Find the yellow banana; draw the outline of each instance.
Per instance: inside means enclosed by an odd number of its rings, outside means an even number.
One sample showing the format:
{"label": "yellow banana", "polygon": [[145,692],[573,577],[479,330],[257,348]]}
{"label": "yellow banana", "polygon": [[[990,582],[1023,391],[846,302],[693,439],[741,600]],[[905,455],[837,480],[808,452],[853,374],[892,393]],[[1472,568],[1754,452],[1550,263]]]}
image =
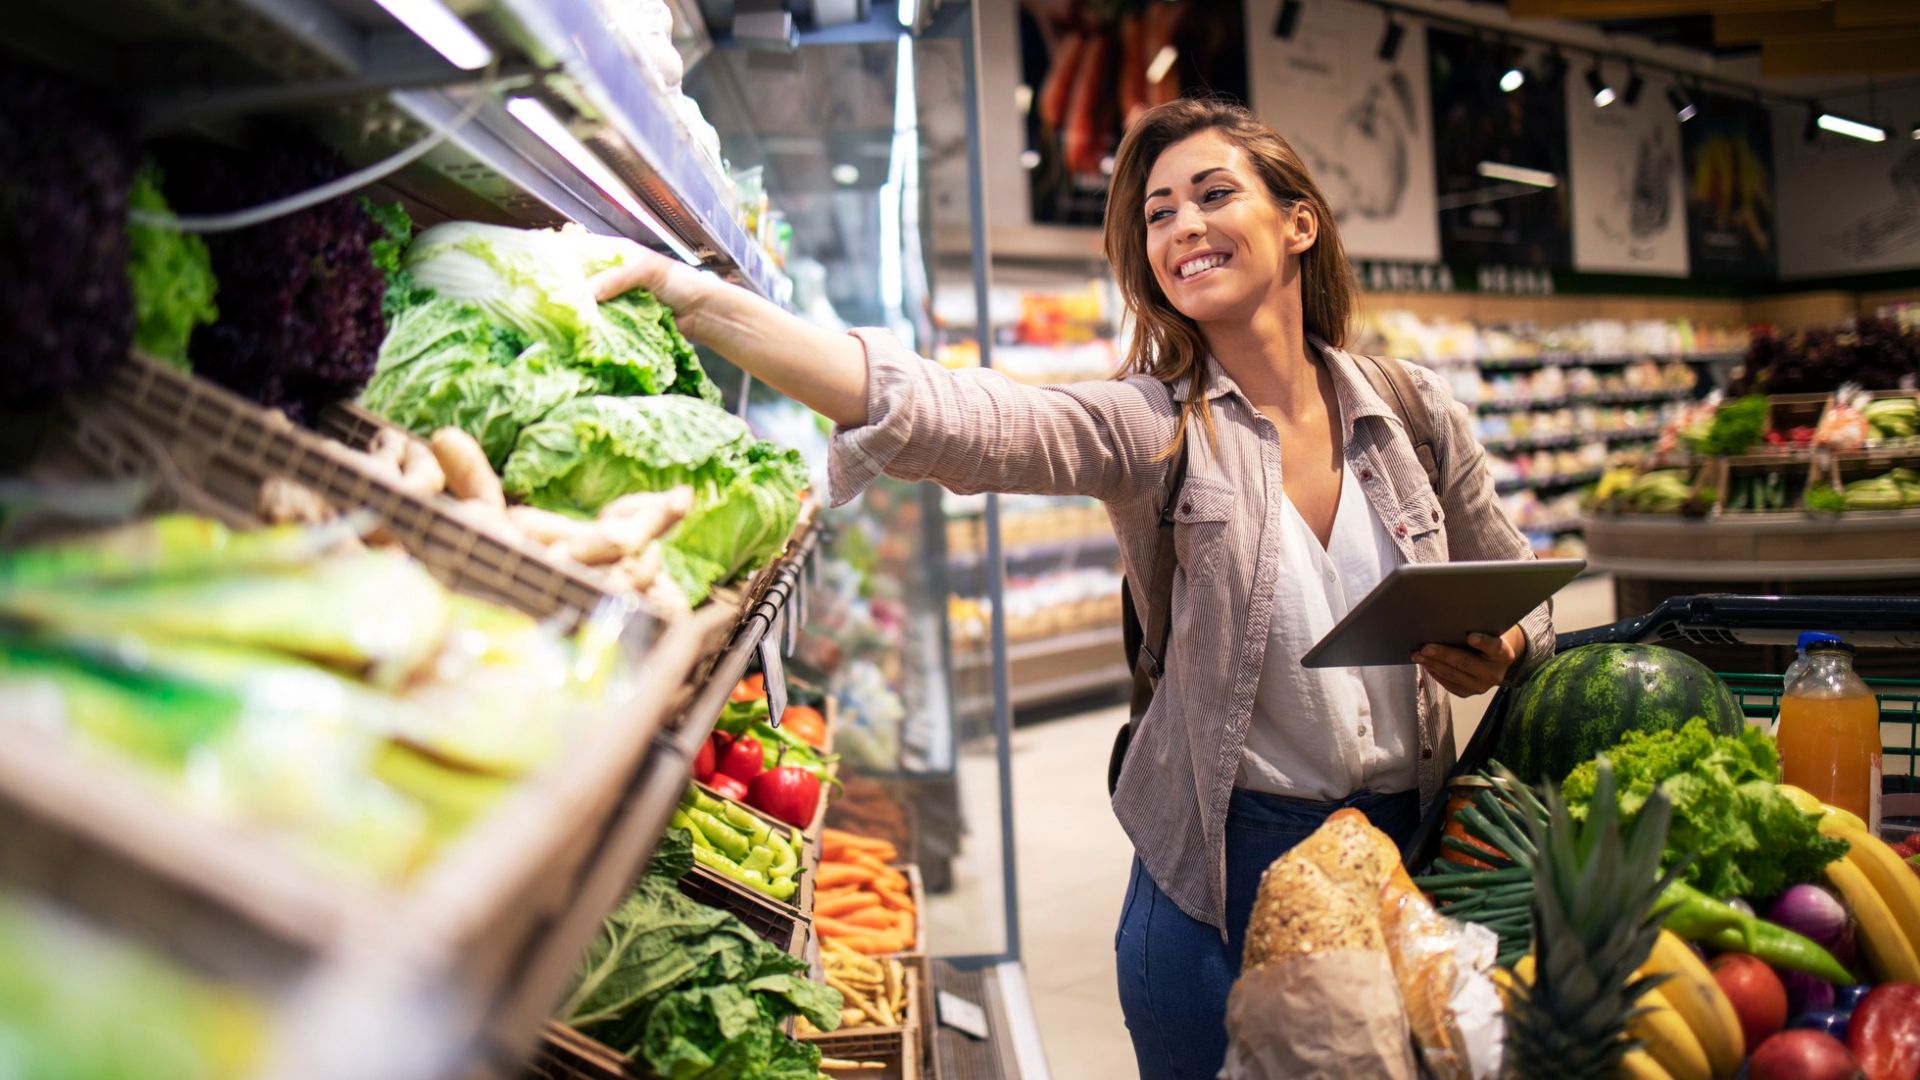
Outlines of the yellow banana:
{"label": "yellow banana", "polygon": [[1647,1010],[1628,1023],[1629,1034],[1643,1043],[1645,1050],[1673,1080],[1711,1080],[1714,1068],[1700,1040],[1665,995],[1663,987],[1656,987],[1640,999],[1639,1005]]}
{"label": "yellow banana", "polygon": [[1658,988],[1698,1040],[1711,1065],[1713,1076],[1722,1080],[1732,1076],[1745,1056],[1744,1037],[1733,1007],[1706,966],[1684,941],[1669,931],[1663,929],[1643,970],[1668,975],[1669,979]]}
{"label": "yellow banana", "polygon": [[1844,825],[1830,816],[1819,823],[1822,835],[1844,840],[1850,845],[1847,859],[1858,867],[1889,908],[1909,946],[1920,956],[1920,879],[1892,848],[1866,831]]}
{"label": "yellow banana", "polygon": [[1799,787],[1787,784],[1778,784],[1775,789],[1790,801],[1793,805],[1804,813],[1813,814],[1822,814],[1827,809],[1821,801],[1810,793]]}
{"label": "yellow banana", "polygon": [[1859,816],[1848,810],[1827,804],[1822,804],[1820,810],[1823,816],[1823,821],[1832,820],[1857,830],[1866,831],[1866,824]]}
{"label": "yellow banana", "polygon": [[1624,1056],[1618,1074],[1619,1080],[1675,1080],[1672,1074],[1664,1068],[1645,1050],[1635,1050]]}
{"label": "yellow banana", "polygon": [[1858,923],[1860,940],[1870,964],[1883,981],[1920,982],[1920,957],[1909,942],[1891,908],[1860,868],[1851,858],[1842,858],[1828,865],[1825,871],[1829,882],[1843,897]]}

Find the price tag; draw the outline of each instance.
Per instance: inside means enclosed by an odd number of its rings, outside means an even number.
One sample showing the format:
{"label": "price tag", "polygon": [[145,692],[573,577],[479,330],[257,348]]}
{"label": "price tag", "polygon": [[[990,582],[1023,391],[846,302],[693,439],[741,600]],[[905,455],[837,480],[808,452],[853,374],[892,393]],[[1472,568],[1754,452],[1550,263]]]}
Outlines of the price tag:
{"label": "price tag", "polygon": [[991,1035],[986,1013],[981,1006],[943,990],[937,994],[938,1011],[942,1023],[976,1039],[985,1040]]}
{"label": "price tag", "polygon": [[777,729],[785,711],[787,700],[787,688],[785,680],[781,644],[782,631],[785,621],[784,608],[762,637],[758,646],[759,658],[764,675],[769,707],[769,723]]}

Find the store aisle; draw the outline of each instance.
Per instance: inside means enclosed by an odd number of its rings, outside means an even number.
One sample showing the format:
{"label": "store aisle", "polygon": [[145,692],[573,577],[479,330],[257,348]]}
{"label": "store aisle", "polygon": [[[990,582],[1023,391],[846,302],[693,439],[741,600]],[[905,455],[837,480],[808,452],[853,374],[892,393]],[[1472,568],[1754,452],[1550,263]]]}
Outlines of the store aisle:
{"label": "store aisle", "polygon": [[[1062,1080],[1109,1080],[1134,1075],[1133,1058],[1115,992],[1113,938],[1131,858],[1131,847],[1108,807],[1104,786],[1107,755],[1114,732],[1127,715],[1124,705],[1015,729],[1013,740],[1013,776],[1023,957],[1031,998],[1053,1076]],[[1561,592],[1556,604],[1556,628],[1563,631],[1587,628],[1614,620],[1612,582],[1606,577],[1579,579]],[[1483,714],[1491,695],[1455,701],[1455,720],[1463,740]]]}

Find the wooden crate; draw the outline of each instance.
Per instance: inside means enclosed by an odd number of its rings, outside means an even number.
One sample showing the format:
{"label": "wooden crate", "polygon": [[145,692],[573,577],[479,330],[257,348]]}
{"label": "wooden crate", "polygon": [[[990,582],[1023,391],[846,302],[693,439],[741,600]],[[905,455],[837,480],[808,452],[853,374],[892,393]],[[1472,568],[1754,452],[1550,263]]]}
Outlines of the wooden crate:
{"label": "wooden crate", "polygon": [[907,1015],[896,1025],[843,1028],[832,1032],[817,1032],[798,1035],[799,1039],[818,1045],[825,1058],[869,1062],[884,1062],[887,1068],[880,1070],[862,1070],[830,1075],[891,1076],[918,1077],[925,1052],[921,1033],[925,1029],[926,973],[924,965],[901,960],[907,983],[905,989]]}
{"label": "wooden crate", "polygon": [[[1803,512],[1803,498],[1806,487],[1821,479],[1818,455],[1809,449],[1782,453],[1760,453],[1715,459],[1710,482],[1717,492],[1712,512],[1756,520],[1766,520],[1777,515],[1800,516]],[[1780,472],[1787,482],[1787,504],[1784,509],[1769,511],[1731,508],[1729,504],[1733,486],[1738,480]]]}
{"label": "wooden crate", "polygon": [[1762,433],[1777,431],[1784,433],[1796,427],[1817,428],[1832,398],[1831,393],[1802,393],[1798,394],[1777,394],[1768,396],[1768,410]]}

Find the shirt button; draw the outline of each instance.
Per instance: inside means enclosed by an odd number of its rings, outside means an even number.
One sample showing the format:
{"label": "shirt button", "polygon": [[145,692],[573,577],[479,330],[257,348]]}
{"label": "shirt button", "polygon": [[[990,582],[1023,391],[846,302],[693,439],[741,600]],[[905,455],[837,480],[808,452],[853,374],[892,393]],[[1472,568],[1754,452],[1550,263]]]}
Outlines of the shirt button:
{"label": "shirt button", "polygon": [[1396,535],[1404,538],[1408,532],[1407,526],[1403,523],[1396,525]]}
{"label": "shirt button", "polygon": [[1431,520],[1435,522],[1439,522],[1440,516],[1439,511],[1436,509],[1431,510]]}
{"label": "shirt button", "polygon": [[1183,502],[1180,509],[1182,513],[1192,513],[1191,502]]}
{"label": "shirt button", "polygon": [[1369,734],[1367,725],[1363,723],[1358,726],[1357,730],[1357,734],[1362,737],[1366,737]]}
{"label": "shirt button", "polygon": [[1373,478],[1373,473],[1371,469],[1363,469],[1360,474],[1360,478],[1365,482],[1370,482]]}

